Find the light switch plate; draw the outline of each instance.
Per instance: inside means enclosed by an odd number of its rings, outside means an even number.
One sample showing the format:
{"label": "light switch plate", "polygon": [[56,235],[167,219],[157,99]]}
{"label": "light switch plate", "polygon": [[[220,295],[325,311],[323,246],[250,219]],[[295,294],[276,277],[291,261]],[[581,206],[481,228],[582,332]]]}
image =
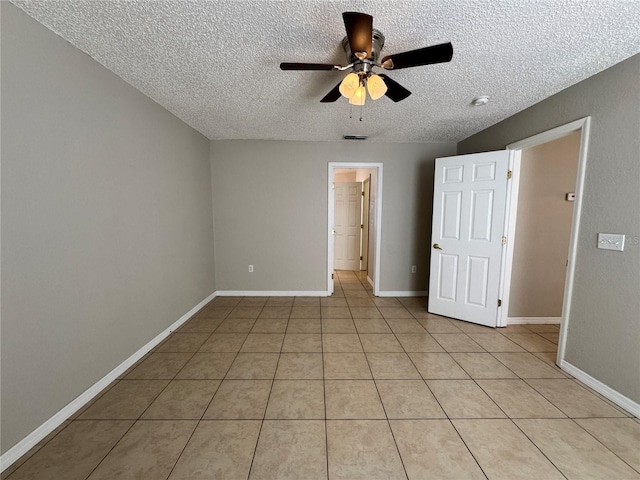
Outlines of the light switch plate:
{"label": "light switch plate", "polygon": [[625,236],[624,234],[620,234],[598,233],[598,248],[603,249],[621,251],[624,251]]}

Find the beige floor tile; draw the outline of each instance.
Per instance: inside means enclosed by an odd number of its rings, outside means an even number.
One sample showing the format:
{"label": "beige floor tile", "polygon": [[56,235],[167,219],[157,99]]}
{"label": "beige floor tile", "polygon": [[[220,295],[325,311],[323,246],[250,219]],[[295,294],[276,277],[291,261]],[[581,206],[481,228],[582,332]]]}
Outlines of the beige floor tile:
{"label": "beige floor tile", "polygon": [[265,420],[260,435],[249,479],[254,480],[264,479],[301,480],[327,479],[327,472],[326,439],[324,421],[313,420],[277,421]]}
{"label": "beige floor tile", "polygon": [[290,314],[290,318],[320,318],[320,307],[319,303],[315,306],[294,306]]}
{"label": "beige floor tile", "polygon": [[258,318],[289,318],[292,309],[292,305],[286,305],[270,306],[267,304],[260,313]]}
{"label": "beige floor tile", "polygon": [[179,420],[146,420],[137,422],[133,426],[89,477],[90,480],[122,478],[154,479],[167,478],[197,425],[197,421]]}
{"label": "beige floor tile", "polygon": [[516,333],[529,334],[533,332],[528,328],[528,325],[512,324],[505,327],[503,327],[499,328],[499,332],[503,334],[511,334]]}
{"label": "beige floor tile", "polygon": [[323,334],[323,348],[324,352],[339,353],[350,353],[361,352],[363,351],[361,343],[357,334]]}
{"label": "beige floor tile", "polygon": [[491,354],[521,378],[567,378],[567,376],[559,370],[552,367],[530,353],[514,353],[499,352]]}
{"label": "beige floor tile", "polygon": [[239,353],[230,368],[226,376],[227,379],[272,379],[274,378],[279,356],[277,353]]}
{"label": "beige floor tile", "polygon": [[374,304],[378,307],[399,307],[403,306],[397,298],[393,297],[374,297],[372,300]]}
{"label": "beige floor tile", "polygon": [[371,379],[372,375],[364,353],[324,353],[324,379]]}
{"label": "beige floor tile", "polygon": [[[10,476],[10,480],[49,480],[53,479],[78,480],[84,480],[122,437],[134,422],[121,420],[107,421],[91,421],[75,421],[70,424],[17,468]],[[3,476],[7,473],[10,471],[5,469]]]}
{"label": "beige floor tile", "polygon": [[323,362],[321,353],[282,353],[279,360],[275,378],[280,380],[289,379],[287,380],[302,379],[323,379]]}
{"label": "beige floor tile", "polygon": [[537,334],[533,333],[523,334],[525,333],[505,333],[504,335],[528,351],[533,352],[557,352],[557,345]]}
{"label": "beige floor tile", "polygon": [[523,419],[514,421],[536,445],[556,466],[568,479],[639,479],[640,475],[573,421],[569,419]]}
{"label": "beige floor tile", "polygon": [[197,314],[197,318],[208,318],[223,319],[227,317],[231,312],[235,306],[220,306],[214,305],[206,308]]}
{"label": "beige floor tile", "polygon": [[234,307],[238,305],[242,301],[243,297],[229,297],[219,296],[221,297],[216,297],[213,301],[208,304],[208,306],[229,306]]}
{"label": "beige floor tile", "polygon": [[423,380],[376,380],[376,384],[384,406],[386,414],[389,419],[407,419],[446,418],[446,415],[426,385]]}
{"label": "beige floor tile", "polygon": [[324,392],[322,380],[275,380],[272,387],[265,418],[270,419],[324,419],[325,414],[324,405]]}
{"label": "beige floor tile", "polygon": [[168,384],[169,380],[122,380],[102,396],[81,414],[78,418],[83,420],[90,419],[102,420],[115,419],[137,419],[155,399]]}
{"label": "beige floor tile", "polygon": [[404,465],[410,479],[429,479],[456,480],[463,479],[474,480],[485,479],[484,474],[451,424],[448,420],[391,420],[390,424]]}
{"label": "beige floor tile", "polygon": [[418,321],[423,327],[428,332],[432,334],[435,333],[461,333],[461,330],[459,329],[448,320],[443,318],[425,318],[421,319],[418,319]]}
{"label": "beige floor tile", "polygon": [[203,417],[205,419],[263,419],[272,384],[271,380],[224,380],[218,389],[211,403],[207,409]]}
{"label": "beige floor tile", "polygon": [[420,374],[406,353],[368,353],[366,354],[374,379],[421,379]]}
{"label": "beige floor tile", "polygon": [[382,352],[386,353],[393,352],[404,352],[403,348],[397,340],[395,335],[391,334],[360,334],[360,339],[365,352]]}
{"label": "beige floor tile", "polygon": [[559,333],[560,328],[560,324],[526,324],[525,327],[532,332],[541,334],[542,333]]}
{"label": "beige floor tile", "polygon": [[235,353],[239,352],[244,342],[247,337],[247,333],[234,333],[228,334],[214,333],[200,348],[199,352],[228,352]]}
{"label": "beige floor tile", "polygon": [[228,371],[237,354],[234,353],[196,353],[182,369],[177,375],[175,379],[189,379],[193,380],[214,379],[223,379]]}
{"label": "beige floor tile", "polygon": [[391,334],[392,332],[384,319],[353,319],[354,323],[356,327],[357,332],[361,334]]}
{"label": "beige floor tile", "polygon": [[391,306],[389,307],[378,307],[379,311],[385,319],[400,319],[404,318],[409,319],[413,319],[413,317],[409,311],[403,306]]}
{"label": "beige floor tile", "polygon": [[625,415],[576,383],[571,379],[530,379],[526,381],[530,385],[563,412],[570,417],[624,417]]}
{"label": "beige floor tile", "polygon": [[468,379],[470,377],[448,353],[408,353],[409,356],[424,379]]}
{"label": "beige floor tile", "polygon": [[197,352],[201,346],[208,338],[211,334],[203,333],[189,333],[175,332],[168,337],[166,341],[161,344],[156,350],[158,352]]}
{"label": "beige floor tile", "polygon": [[539,335],[551,342],[557,345],[559,342],[559,332],[551,333],[546,333],[542,332],[544,333],[539,333]]}
{"label": "beige floor tile", "polygon": [[306,297],[303,297],[299,296],[294,298],[294,302],[293,303],[294,307],[301,306],[314,306],[319,307],[320,305],[320,300],[322,297],[315,296],[315,297],[310,296]]}
{"label": "beige floor tile", "polygon": [[354,307],[350,305],[351,314],[353,318],[382,318],[380,311],[375,306],[369,307]]}
{"label": "beige floor tile", "polygon": [[444,352],[444,350],[435,340],[431,335],[425,332],[426,333],[395,334],[398,340],[406,352]]}
{"label": "beige floor tile", "polygon": [[516,379],[514,380],[478,380],[477,383],[498,405],[511,418],[561,418],[566,416],[552,404],[522,380]]}
{"label": "beige floor tile", "polygon": [[500,333],[470,333],[469,335],[473,340],[487,351],[490,352],[526,352],[523,348],[516,344]]}
{"label": "beige floor tile", "polygon": [[558,368],[556,364],[557,358],[557,352],[536,352],[532,354],[546,363],[559,370],[559,366]]}
{"label": "beige floor tile", "polygon": [[499,480],[526,480],[537,479],[560,480],[564,478],[554,466],[518,428],[509,420],[483,419],[479,420],[453,420],[453,424],[469,449],[476,459],[488,478]]}
{"label": "beige floor tile", "polygon": [[290,319],[287,328],[286,333],[321,333],[321,319]]}
{"label": "beige floor tile", "polygon": [[406,480],[406,476],[388,424],[386,420],[327,420],[327,434],[329,477],[333,480],[390,480],[401,479]]}
{"label": "beige floor tile", "polygon": [[345,306],[346,307],[321,307],[321,314],[322,318],[347,318],[352,319],[351,314],[349,308]]}
{"label": "beige floor tile", "polygon": [[227,319],[256,319],[260,314],[263,309],[263,306],[245,306],[239,305],[233,309],[228,316]]}
{"label": "beige floor tile", "polygon": [[249,473],[262,421],[249,420],[233,421],[204,421],[200,422],[169,478],[171,480],[209,480],[246,479]]}
{"label": "beige floor tile", "polygon": [[125,378],[128,379],[173,379],[180,370],[188,361],[194,355],[191,353],[152,353],[129,373]]}
{"label": "beige floor tile", "polygon": [[589,419],[576,419],[575,421],[628,464],[640,473],[640,423],[637,422],[630,418],[591,418]]}
{"label": "beige floor tile", "polygon": [[376,305],[373,299],[366,297],[352,297],[347,299],[348,305],[348,306],[352,308],[355,307],[375,307]]}
{"label": "beige floor tile", "polygon": [[217,389],[220,384],[220,380],[175,380],[171,382],[142,415],[142,419],[190,419],[199,420],[213,397]]}
{"label": "beige floor tile", "polygon": [[272,334],[250,333],[246,339],[240,351],[241,352],[249,352],[272,353],[279,353],[282,347],[284,336],[284,334]]}
{"label": "beige floor tile", "polygon": [[267,306],[292,306],[295,299],[295,297],[289,296],[280,296],[276,297],[269,297],[266,303]]}
{"label": "beige floor tile", "polygon": [[483,334],[488,333],[495,333],[496,329],[489,327],[468,322],[452,319],[448,320],[461,331],[468,334],[473,333],[479,333]]}
{"label": "beige floor tile", "polygon": [[487,379],[494,378],[498,379],[503,378],[517,378],[517,376],[489,353],[452,353],[451,355],[470,376],[475,379],[479,379],[483,378]]}
{"label": "beige floor tile", "polygon": [[213,334],[232,333],[249,333],[253,327],[256,321],[254,318],[226,318],[220,325]]}
{"label": "beige floor tile", "polygon": [[238,305],[241,306],[251,306],[255,307],[260,306],[265,306],[268,300],[268,297],[262,297],[248,296],[243,298],[242,299]]}
{"label": "beige floor tile", "polygon": [[331,297],[324,297],[320,299],[320,303],[321,307],[347,307],[347,300],[343,297],[337,297],[333,296]]}
{"label": "beige floor tile", "polygon": [[282,352],[304,352],[309,353],[318,352],[322,352],[322,337],[320,333],[308,334],[299,334],[287,333],[285,337]]}
{"label": "beige floor tile", "polygon": [[433,333],[432,335],[437,342],[448,352],[484,352],[485,350],[466,334],[461,333],[459,334],[455,334]]}
{"label": "beige floor tile", "polygon": [[386,320],[394,334],[415,333],[425,333],[424,327],[416,320],[412,318],[386,318]]}
{"label": "beige floor tile", "polygon": [[180,333],[206,333],[211,334],[222,323],[222,319],[200,318],[194,318],[189,321],[181,327],[178,331]]}
{"label": "beige floor tile", "polygon": [[373,381],[369,380],[325,380],[325,387],[326,415],[327,419],[384,419],[385,415],[376,387]]}
{"label": "beige floor tile", "polygon": [[349,318],[323,318],[321,322],[322,324],[322,333],[356,333],[355,325],[353,320]]}
{"label": "beige floor tile", "polygon": [[505,414],[500,409],[482,390],[473,380],[427,380],[427,384],[446,413],[451,418],[504,418]]}
{"label": "beige floor tile", "polygon": [[289,319],[285,318],[264,318],[256,320],[252,328],[251,333],[270,333],[274,334],[279,333],[283,333],[287,330]]}

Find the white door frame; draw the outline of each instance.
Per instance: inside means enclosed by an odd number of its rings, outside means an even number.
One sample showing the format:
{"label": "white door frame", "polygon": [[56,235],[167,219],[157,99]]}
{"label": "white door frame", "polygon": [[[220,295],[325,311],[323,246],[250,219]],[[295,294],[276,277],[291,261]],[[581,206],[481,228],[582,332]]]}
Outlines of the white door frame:
{"label": "white door frame", "polygon": [[379,296],[381,237],[382,204],[383,170],[383,163],[355,162],[328,162],[328,201],[327,256],[327,291],[330,296],[333,292],[333,283],[332,276],[334,268],[334,250],[333,233],[335,198],[333,186],[335,181],[335,170],[348,168],[363,169],[376,169],[377,173],[376,182],[376,226],[374,235],[375,241],[375,250],[374,254],[375,262],[373,274],[373,292],[375,296]]}
{"label": "white door frame", "polygon": [[575,273],[575,262],[577,251],[579,232],[579,226],[586,169],[591,116],[580,119],[508,145],[506,149],[510,150],[509,169],[513,172],[511,181],[507,191],[507,209],[505,221],[505,234],[508,239],[506,248],[503,253],[500,293],[502,304],[498,314],[498,326],[506,326],[507,322],[515,239],[520,166],[522,150],[555,140],[576,131],[581,130],[580,147],[578,161],[576,183],[576,196],[573,211],[571,232],[561,320],[561,324],[557,356],[558,365],[564,358],[568,326]]}

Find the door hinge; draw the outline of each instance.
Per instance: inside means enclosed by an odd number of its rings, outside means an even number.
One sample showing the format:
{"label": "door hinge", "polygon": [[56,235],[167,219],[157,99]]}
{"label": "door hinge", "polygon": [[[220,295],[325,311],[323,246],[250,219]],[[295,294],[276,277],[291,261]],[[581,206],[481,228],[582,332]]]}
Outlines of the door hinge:
{"label": "door hinge", "polygon": [[363,229],[364,225],[362,223],[361,225],[361,229]]}
{"label": "door hinge", "polygon": [[363,192],[365,191],[361,192],[361,196],[365,197],[363,196],[365,196],[365,192]]}
{"label": "door hinge", "polygon": [[332,272],[331,277],[332,281],[334,279],[334,275]]}
{"label": "door hinge", "polygon": [[502,238],[502,245],[506,245],[507,243],[507,238],[508,237],[504,236]]}
{"label": "door hinge", "polygon": [[498,307],[501,307],[502,305],[502,300],[500,299],[498,299]]}
{"label": "door hinge", "polygon": [[507,179],[512,179],[512,171],[510,170],[508,170],[507,175]]}
{"label": "door hinge", "polygon": [[360,260],[362,261],[363,260],[363,256],[360,256]]}

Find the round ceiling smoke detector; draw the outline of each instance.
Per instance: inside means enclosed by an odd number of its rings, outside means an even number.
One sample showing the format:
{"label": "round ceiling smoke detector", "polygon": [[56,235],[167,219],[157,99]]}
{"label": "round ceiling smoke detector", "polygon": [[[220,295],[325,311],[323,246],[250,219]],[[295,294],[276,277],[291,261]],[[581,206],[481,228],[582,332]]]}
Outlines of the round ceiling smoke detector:
{"label": "round ceiling smoke detector", "polygon": [[472,105],[478,107],[487,105],[489,102],[489,97],[487,96],[481,96],[472,100]]}

